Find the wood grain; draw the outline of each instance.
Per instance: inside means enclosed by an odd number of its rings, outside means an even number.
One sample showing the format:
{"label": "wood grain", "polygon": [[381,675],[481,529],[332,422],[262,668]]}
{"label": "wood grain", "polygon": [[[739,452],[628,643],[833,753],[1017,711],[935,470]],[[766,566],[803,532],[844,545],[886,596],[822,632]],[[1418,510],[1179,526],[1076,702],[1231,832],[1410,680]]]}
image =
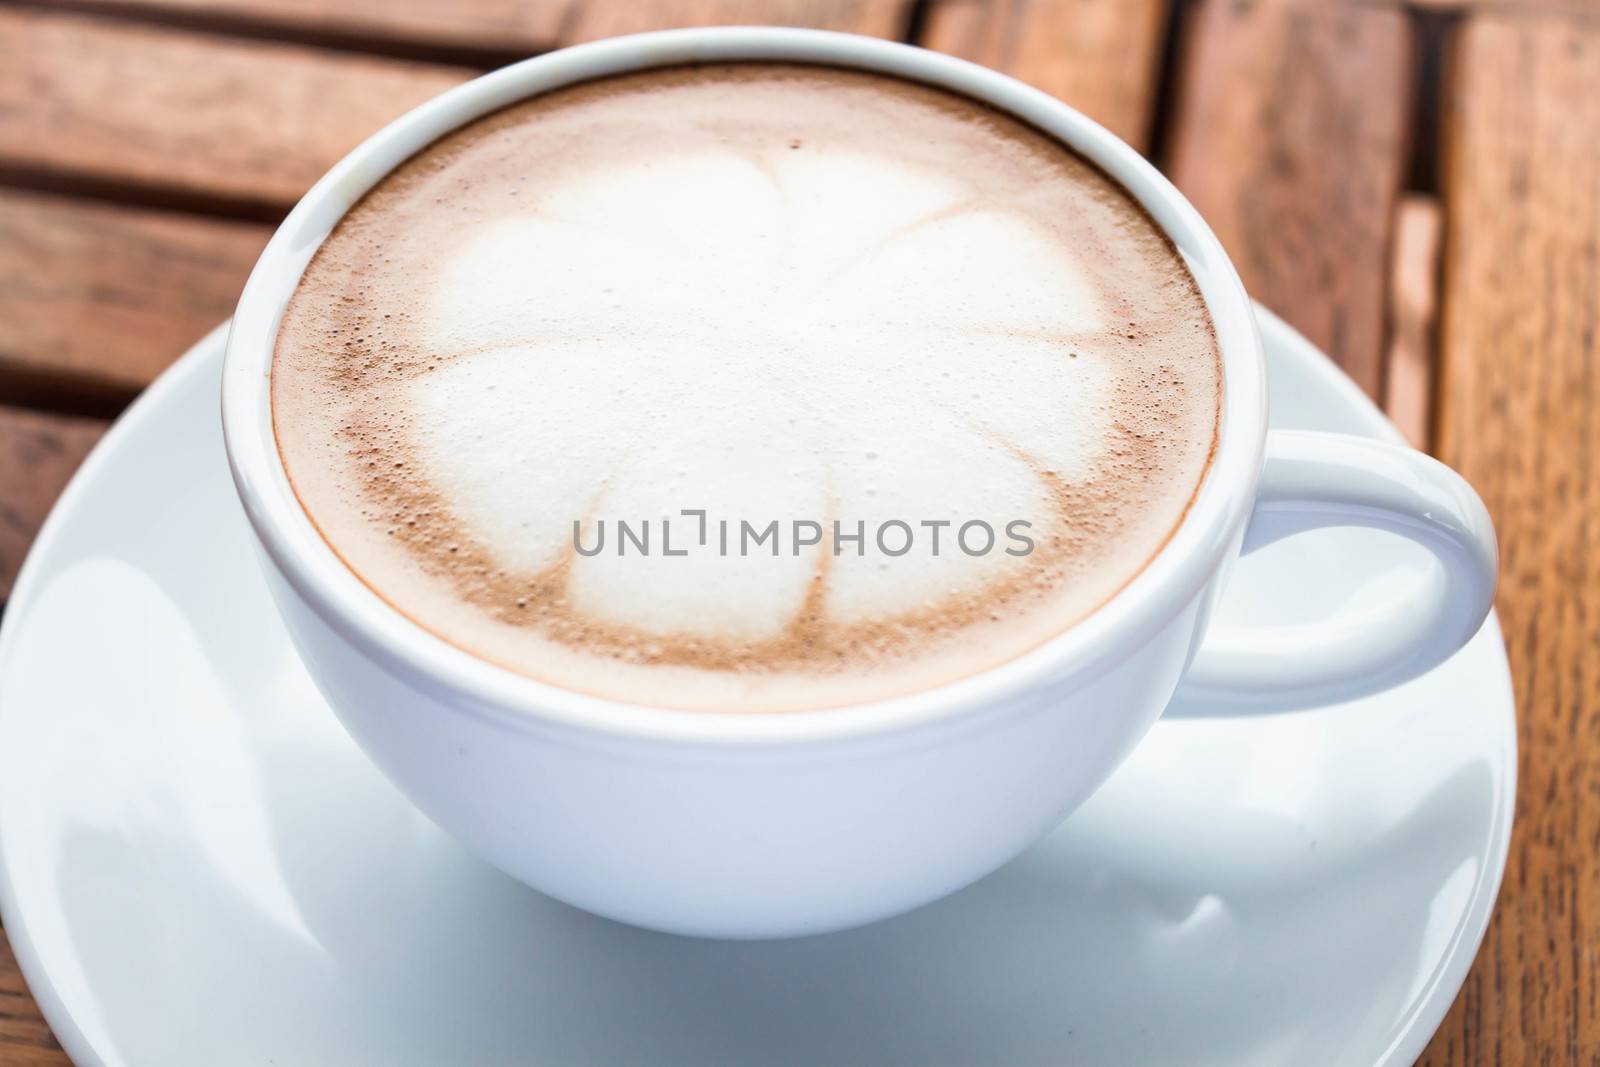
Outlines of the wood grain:
{"label": "wood grain", "polygon": [[12,403],[39,397],[57,401],[73,395],[115,403],[133,395],[209,329],[230,315],[244,281],[271,230],[264,226],[0,189],[0,395]]}
{"label": "wood grain", "polygon": [[353,41],[374,48],[424,43],[430,46],[500,53],[534,53],[554,47],[575,7],[573,0],[451,0],[447,2],[396,2],[392,0],[232,0],[78,0],[71,5],[79,9],[148,18],[181,20],[223,31],[269,31],[286,36]]}
{"label": "wood grain", "polygon": [[1364,2],[1401,3],[1422,11],[1432,11],[1463,14],[1470,12],[1486,13],[1496,11],[1519,15],[1555,14],[1563,17],[1584,19],[1600,16],[1600,3],[1595,0],[1364,0]]}
{"label": "wood grain", "polygon": [[1413,194],[1405,196],[1397,207],[1393,241],[1394,248],[1389,290],[1389,340],[1383,405],[1387,414],[1414,447],[1426,451],[1431,450],[1433,393],[1436,350],[1438,287],[1443,221],[1442,205],[1432,196]]}
{"label": "wood grain", "polygon": [[592,2],[576,2],[560,32],[561,43],[566,44],[655,29],[732,24],[762,24],[829,29],[899,39],[906,33],[910,16],[911,0],[653,0],[649,3]]}
{"label": "wood grain", "polygon": [[1590,1064],[1600,1060],[1600,577],[1600,196],[1600,27],[1588,20],[1477,15],[1463,24],[1453,58],[1443,174],[1447,229],[1441,329],[1438,452],[1476,485],[1494,515],[1503,553],[1499,611],[1507,642],[1520,717],[1519,790],[1511,854],[1493,923],[1466,986],[1424,1058],[1429,1065]]}
{"label": "wood grain", "polygon": [[65,1067],[69,1062],[41,1016],[22,979],[4,930],[0,930],[0,1063],[8,1067]]}
{"label": "wood grain", "polygon": [[0,600],[9,594],[11,585],[37,530],[73,472],[107,427],[103,421],[47,414],[0,406]]}
{"label": "wood grain", "polygon": [[369,48],[389,44],[404,49],[419,45],[499,55],[532,54],[565,44],[654,29],[733,24],[782,25],[829,29],[896,38],[904,35],[910,16],[911,0],[655,0],[649,3],[585,0],[461,0],[451,3],[394,3],[389,0],[348,0],[332,5],[323,0],[72,0],[74,8],[156,18],[174,18],[218,29],[269,30],[278,34],[361,42]]}
{"label": "wood grain", "polygon": [[1215,229],[1253,296],[1277,312],[1327,352],[1374,397],[1381,396],[1390,228],[1405,172],[1414,62],[1411,25],[1402,10],[1330,0],[1198,0],[1187,15],[1167,162],[1168,172]]}
{"label": "wood grain", "polygon": [[47,178],[76,178],[204,201],[241,203],[269,215],[288,206],[337,159],[390,119],[471,75],[471,70],[335,53],[289,45],[219,39],[189,32],[51,12],[0,8],[0,170]]}
{"label": "wood grain", "polygon": [[1157,71],[1165,29],[1167,4],[1161,0],[934,0],[926,19],[922,44],[1007,72],[1059,98],[1092,117],[1144,152],[1148,148],[1158,80]]}

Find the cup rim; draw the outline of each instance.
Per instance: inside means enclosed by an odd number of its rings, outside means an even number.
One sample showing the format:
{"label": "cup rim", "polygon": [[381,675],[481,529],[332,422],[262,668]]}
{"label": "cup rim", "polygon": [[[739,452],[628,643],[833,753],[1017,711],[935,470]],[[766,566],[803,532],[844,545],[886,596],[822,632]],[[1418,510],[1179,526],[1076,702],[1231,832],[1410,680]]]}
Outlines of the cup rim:
{"label": "cup rim", "polygon": [[[889,734],[1017,704],[1016,698],[1087,681],[1145,644],[1216,577],[1251,511],[1266,433],[1266,382],[1260,341],[1245,290],[1219,241],[1184,197],[1147,161],[1105,128],[1058,100],[986,67],[909,45],[836,32],[768,27],[723,27],[646,33],[574,46],[516,63],[447,91],[390,123],[349,153],[306,193],[270,239],[244,287],[228,338],[221,397],[223,436],[236,490],[263,550],[290,586],[328,626],[405,684],[442,698],[449,706],[517,728],[539,727],[623,739],[721,745],[790,744]],[[1111,599],[1046,642],[977,674],[892,698],[819,709],[766,712],[719,712],[650,707],[568,690],[500,667],[436,636],[389,605],[348,569],[316,530],[289,485],[270,425],[270,364],[281,314],[311,256],[347,209],[396,166],[439,137],[501,107],[565,85],[629,71],[726,61],[784,61],[863,69],[945,88],[1006,111],[1061,141],[1099,167],[1140,203],[1178,248],[1197,282],[1216,333],[1223,368],[1221,414],[1212,461],[1184,518],[1155,556]]]}

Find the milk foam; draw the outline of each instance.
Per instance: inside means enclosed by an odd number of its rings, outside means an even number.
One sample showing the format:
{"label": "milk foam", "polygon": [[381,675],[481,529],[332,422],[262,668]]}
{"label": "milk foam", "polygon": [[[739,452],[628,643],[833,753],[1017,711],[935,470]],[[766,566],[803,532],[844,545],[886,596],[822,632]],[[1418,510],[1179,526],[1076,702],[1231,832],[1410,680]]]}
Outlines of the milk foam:
{"label": "milk foam", "polygon": [[[1210,457],[1220,384],[1215,343],[1192,280],[1148,219],[1093,169],[1030,129],[957,97],[881,77],[809,68],[746,65],[629,76],[552,94],[480,122],[415,157],[356,208],[318,253],[285,317],[274,365],[274,422],[293,487],[329,542],[377,593],[446,639],[543,680],[628,701],[710,709],[807,707],[878,697],[936,684],[1017,655],[1083,617],[1143,567],[1182,516]],[[781,526],[780,550],[739,553],[738,530]],[[917,538],[904,555],[884,551],[872,532],[898,520]],[[980,519],[998,536],[987,552],[964,552],[957,530]],[[651,529],[653,552],[619,552],[618,521]],[[1008,555],[1005,530],[1014,521],[1030,532],[1033,552]],[[794,521],[815,522],[817,544],[789,544]],[[866,536],[836,552],[832,524]],[[597,555],[576,551],[576,545],[610,533]]]}

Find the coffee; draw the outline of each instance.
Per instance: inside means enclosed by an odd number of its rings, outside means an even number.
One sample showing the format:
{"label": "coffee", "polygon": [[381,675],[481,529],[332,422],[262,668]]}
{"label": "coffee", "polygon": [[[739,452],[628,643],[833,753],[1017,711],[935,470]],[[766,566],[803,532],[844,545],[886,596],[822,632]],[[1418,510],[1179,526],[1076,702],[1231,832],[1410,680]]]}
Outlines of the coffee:
{"label": "coffee", "polygon": [[1217,438],[1222,369],[1211,322],[1183,259],[1135,201],[1091,165],[1043,133],[974,100],[885,76],[820,67],[745,63],[674,68],[610,78],[552,92],[484,118],[431,145],[389,175],[344,217],[308,266],[280,327],[272,370],[273,427],[294,492],[328,544],[371,589],[418,624],[480,657],[560,687],[640,704],[706,710],[781,710],[833,706],[912,693],[1011,660],[1081,620],[1138,575],[1171,535],[1197,493]]}

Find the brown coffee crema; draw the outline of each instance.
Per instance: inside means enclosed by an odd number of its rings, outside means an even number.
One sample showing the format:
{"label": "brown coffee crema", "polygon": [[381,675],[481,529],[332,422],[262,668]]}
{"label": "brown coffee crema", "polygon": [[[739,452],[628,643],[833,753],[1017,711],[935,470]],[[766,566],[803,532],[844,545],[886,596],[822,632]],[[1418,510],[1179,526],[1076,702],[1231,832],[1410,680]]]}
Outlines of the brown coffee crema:
{"label": "brown coffee crema", "polygon": [[600,80],[549,93],[484,118],[426,148],[387,177],[347,215],[311,261],[281,324],[272,370],[273,429],[296,496],[331,547],[371,589],[422,627],[483,658],[563,688],[639,704],[716,711],[788,710],[843,705],[915,692],[1002,664],[1063,632],[1128,584],[1169,539],[1197,493],[1218,437],[1222,370],[1212,325],[1185,262],[1149,217],[1096,168],[1042,133],[974,100],[884,76],[821,67],[748,63],[673,68]]}

